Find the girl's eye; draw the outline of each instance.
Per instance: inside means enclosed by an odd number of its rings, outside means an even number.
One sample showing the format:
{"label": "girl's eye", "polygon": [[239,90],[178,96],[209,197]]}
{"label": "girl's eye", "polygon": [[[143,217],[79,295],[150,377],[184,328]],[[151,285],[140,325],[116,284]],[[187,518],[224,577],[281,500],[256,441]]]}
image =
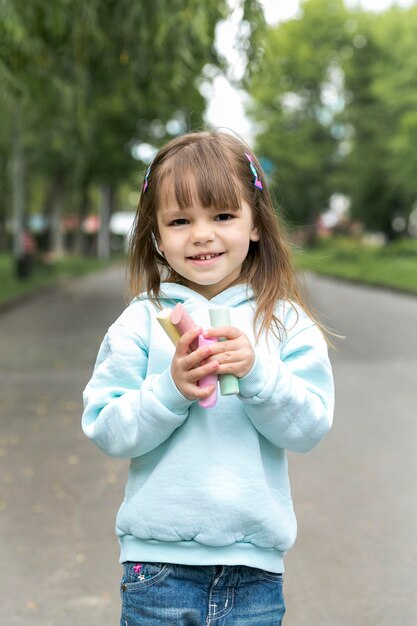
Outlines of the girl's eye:
{"label": "girl's eye", "polygon": [[170,226],[179,226],[187,224],[188,222],[189,221],[184,218],[179,218],[175,220],[174,220],[169,223]]}
{"label": "girl's eye", "polygon": [[232,219],[235,217],[231,214],[224,213],[216,216],[216,219],[219,221],[227,221]]}

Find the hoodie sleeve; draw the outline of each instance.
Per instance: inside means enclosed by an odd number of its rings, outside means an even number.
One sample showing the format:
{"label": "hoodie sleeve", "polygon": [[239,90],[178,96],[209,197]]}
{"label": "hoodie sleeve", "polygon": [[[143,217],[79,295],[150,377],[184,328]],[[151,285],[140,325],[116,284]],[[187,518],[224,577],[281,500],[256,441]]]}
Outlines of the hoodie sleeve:
{"label": "hoodie sleeve", "polygon": [[146,348],[136,334],[130,329],[122,324],[116,322],[110,328],[101,345],[92,377],[83,393],[84,407],[82,426],[85,434],[91,439],[106,453],[112,456],[127,458],[133,458],[144,454],[155,448],[163,442],[186,420],[191,402],[180,393],[172,379],[169,367],[160,374],[146,376],[148,356]]}
{"label": "hoodie sleeve", "polygon": [[288,333],[279,354],[272,355],[264,362],[257,358],[251,371],[240,380],[240,396],[246,412],[256,429],[273,444],[279,447],[298,452],[305,452],[311,449],[326,435],[332,425],[334,405],[334,390],[332,372],[325,341],[318,327],[302,312],[298,310],[298,320]]}

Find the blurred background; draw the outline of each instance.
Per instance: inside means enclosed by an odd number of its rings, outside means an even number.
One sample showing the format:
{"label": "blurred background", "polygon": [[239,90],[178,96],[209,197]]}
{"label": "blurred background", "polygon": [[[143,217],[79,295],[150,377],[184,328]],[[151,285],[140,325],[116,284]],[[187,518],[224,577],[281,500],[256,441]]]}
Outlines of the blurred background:
{"label": "blurred background", "polygon": [[288,455],[300,538],[288,556],[285,589],[288,626],[417,626],[416,455],[417,280],[417,1],[408,0],[121,0],[0,0],[0,467],[0,619],[9,626],[113,626],[119,620],[119,565],[113,518],[123,496],[128,462],[106,457],[87,440],[80,429],[81,397],[104,333],[125,306],[126,256],[130,231],[145,172],[160,144],[189,130],[221,127],[240,134],[254,148],[265,170],[279,215],[287,222],[298,267],[305,270],[307,295],[326,323],[339,334],[330,353],[336,380],[336,411],[334,427],[324,442],[308,455]]}
{"label": "blurred background", "polygon": [[3,0],[0,5],[0,269],[2,277],[1,300],[65,273],[77,273],[125,251],[127,237],[137,203],[143,173],[158,147],[172,136],[207,126],[228,128],[244,137],[259,153],[279,210],[286,219],[299,251],[299,264],[320,271],[416,290],[417,184],[416,44],[417,12],[416,2],[380,0],[243,1],[177,2],[71,2],[56,0],[52,3]]}

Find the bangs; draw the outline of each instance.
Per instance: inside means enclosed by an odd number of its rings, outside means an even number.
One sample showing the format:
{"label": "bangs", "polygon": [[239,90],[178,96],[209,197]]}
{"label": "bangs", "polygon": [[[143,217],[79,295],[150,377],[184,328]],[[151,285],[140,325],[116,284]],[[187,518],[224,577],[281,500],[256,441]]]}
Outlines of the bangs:
{"label": "bangs", "polygon": [[158,196],[158,206],[168,206],[170,201],[175,200],[180,209],[187,209],[198,203],[205,208],[236,209],[240,207],[244,191],[238,183],[238,177],[233,165],[232,158],[228,159],[223,150],[221,152],[213,142],[209,145],[196,144],[184,146],[174,154],[171,154],[161,166],[156,187]]}

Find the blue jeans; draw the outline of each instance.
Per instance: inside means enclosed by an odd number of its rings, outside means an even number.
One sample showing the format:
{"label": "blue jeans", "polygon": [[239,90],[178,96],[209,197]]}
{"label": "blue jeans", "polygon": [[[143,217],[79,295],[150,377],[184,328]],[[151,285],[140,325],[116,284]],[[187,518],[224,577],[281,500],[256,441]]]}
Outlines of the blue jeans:
{"label": "blue jeans", "polygon": [[285,612],[285,607],[282,589],[282,575],[244,566],[193,566],[158,563],[138,563],[126,562],[124,566],[124,572],[121,584],[122,607],[121,626],[280,626]]}

